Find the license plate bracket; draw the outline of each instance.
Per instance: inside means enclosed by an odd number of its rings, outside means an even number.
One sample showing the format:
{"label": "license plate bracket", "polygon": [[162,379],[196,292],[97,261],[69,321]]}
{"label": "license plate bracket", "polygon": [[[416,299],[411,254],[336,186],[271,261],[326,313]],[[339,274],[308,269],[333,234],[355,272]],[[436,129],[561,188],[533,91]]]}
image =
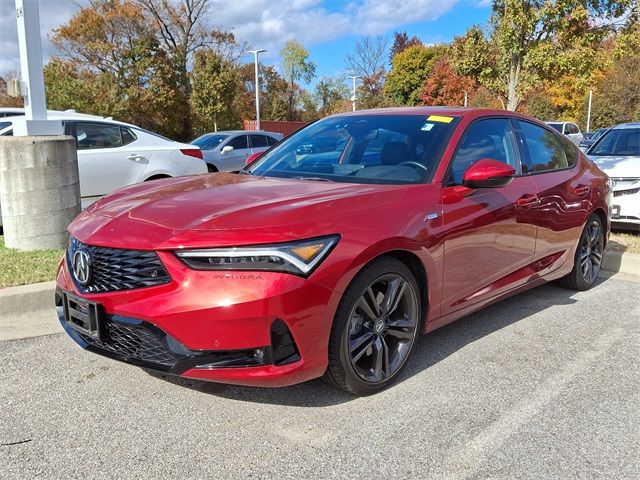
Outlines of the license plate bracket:
{"label": "license plate bracket", "polygon": [[620,218],[620,206],[618,205],[612,205],[611,208],[611,215],[612,219],[616,219]]}
{"label": "license plate bracket", "polygon": [[102,305],[93,301],[78,297],[68,292],[63,292],[63,301],[64,319],[66,324],[75,330],[99,341],[102,339],[103,332],[102,309]]}

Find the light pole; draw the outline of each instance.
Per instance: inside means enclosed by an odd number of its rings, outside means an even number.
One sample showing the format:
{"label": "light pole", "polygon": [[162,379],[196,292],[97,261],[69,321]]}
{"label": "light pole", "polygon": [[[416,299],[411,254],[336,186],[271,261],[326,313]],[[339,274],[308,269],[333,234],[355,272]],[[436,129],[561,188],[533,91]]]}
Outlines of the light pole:
{"label": "light pole", "polygon": [[353,75],[355,76],[347,76],[348,79],[352,79],[353,85],[351,101],[352,101],[352,111],[356,111],[356,80],[363,77],[357,76]]}
{"label": "light pole", "polygon": [[592,101],[593,91],[591,88],[589,91],[588,104],[587,125],[586,131],[589,132],[590,130],[591,119]]}
{"label": "light pole", "polygon": [[255,69],[255,98],[256,108],[256,130],[261,130],[260,119],[260,115],[259,94],[260,90],[259,83],[259,65],[258,54],[268,51],[264,49],[257,49],[255,50],[248,50],[247,53],[254,53]]}

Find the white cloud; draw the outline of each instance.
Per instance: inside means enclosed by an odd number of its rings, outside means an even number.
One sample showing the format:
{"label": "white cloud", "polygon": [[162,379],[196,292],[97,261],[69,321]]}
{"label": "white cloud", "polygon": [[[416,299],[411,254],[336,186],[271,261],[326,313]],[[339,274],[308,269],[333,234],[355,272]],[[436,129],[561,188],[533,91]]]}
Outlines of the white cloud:
{"label": "white cloud", "polygon": [[[340,10],[328,9],[324,0],[212,0],[208,22],[212,26],[233,30],[239,40],[247,42],[252,46],[269,50],[268,56],[274,61],[286,39],[294,39],[307,46],[327,42],[346,35],[384,33],[407,24],[436,19],[451,9],[459,0],[375,0],[345,1]],[[48,38],[52,30],[68,21],[89,0],[40,0],[40,16],[43,39],[43,54],[46,62],[55,51]],[[0,0],[0,73],[19,69],[14,0]]]}

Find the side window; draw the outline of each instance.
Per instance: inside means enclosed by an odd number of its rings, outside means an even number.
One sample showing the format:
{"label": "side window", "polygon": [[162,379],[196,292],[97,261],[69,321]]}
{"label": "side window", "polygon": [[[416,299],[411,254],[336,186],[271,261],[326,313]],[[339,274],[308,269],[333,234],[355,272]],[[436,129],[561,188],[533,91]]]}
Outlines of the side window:
{"label": "side window", "polygon": [[243,149],[247,149],[248,147],[247,135],[241,135],[239,136],[234,138],[229,141],[226,145],[231,146],[236,150]]}
{"label": "side window", "polygon": [[76,136],[78,149],[87,149],[110,148],[123,146],[120,127],[116,125],[109,125],[105,124],[76,122]]}
{"label": "side window", "polygon": [[509,119],[486,119],[475,122],[465,131],[451,164],[447,178],[447,184],[461,185],[464,174],[470,166],[483,159],[493,159],[510,165],[519,171],[518,160],[511,125]]}
{"label": "side window", "polygon": [[534,173],[566,168],[569,166],[565,152],[556,139],[555,135],[549,131],[536,125],[522,121],[518,121],[525,143],[525,149],[527,154],[523,160],[523,173]]}
{"label": "side window", "polygon": [[122,145],[126,145],[131,143],[137,139],[137,136],[131,130],[127,128],[121,127]]}
{"label": "side window", "polygon": [[579,150],[577,146],[566,137],[559,135],[556,137],[560,144],[560,145],[564,151],[567,161],[569,167],[573,167],[577,162],[579,154]]}
{"label": "side window", "polygon": [[268,146],[270,146],[274,145],[279,141],[274,138],[270,136],[265,136],[267,140]]}
{"label": "side window", "polygon": [[267,137],[263,135],[258,135],[252,134],[254,135],[250,135],[251,147],[254,148],[258,148],[267,147],[268,145],[267,141]]}

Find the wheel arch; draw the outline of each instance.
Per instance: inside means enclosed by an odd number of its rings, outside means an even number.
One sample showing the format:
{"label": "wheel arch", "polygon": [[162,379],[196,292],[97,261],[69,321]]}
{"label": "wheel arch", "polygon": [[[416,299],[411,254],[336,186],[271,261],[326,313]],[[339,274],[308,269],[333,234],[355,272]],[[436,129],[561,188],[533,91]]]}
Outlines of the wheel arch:
{"label": "wheel arch", "polygon": [[[609,229],[608,218],[606,213],[602,207],[597,207],[593,212],[593,214],[597,214],[600,219],[602,223],[603,227],[606,233]],[[606,247],[606,245],[608,240],[608,236],[604,234],[604,243]]]}
{"label": "wheel arch", "polygon": [[172,176],[168,174],[158,173],[153,175],[152,175],[144,179],[143,182],[155,180],[168,178],[172,178]]}
{"label": "wheel arch", "polygon": [[412,251],[411,244],[394,245],[384,244],[373,246],[361,253],[353,262],[347,270],[350,272],[346,279],[338,286],[337,291],[344,292],[357,276],[362,271],[375,261],[385,257],[393,258],[405,264],[410,270],[418,283],[422,320],[425,324],[430,305],[429,296],[430,292],[429,285],[429,281],[434,279],[429,276],[428,270],[428,263],[433,260],[429,257],[426,262],[417,252]]}

